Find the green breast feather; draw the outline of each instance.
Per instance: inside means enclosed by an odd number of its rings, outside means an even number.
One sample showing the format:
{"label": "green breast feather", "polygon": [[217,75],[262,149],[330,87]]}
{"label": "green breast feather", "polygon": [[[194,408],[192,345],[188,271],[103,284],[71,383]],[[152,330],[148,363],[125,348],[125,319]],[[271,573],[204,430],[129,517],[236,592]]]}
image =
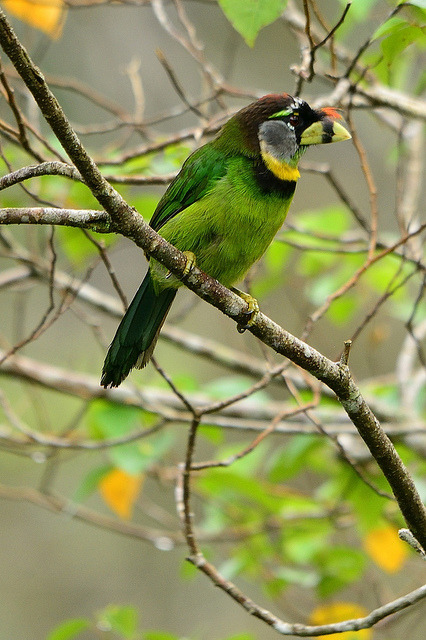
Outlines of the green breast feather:
{"label": "green breast feather", "polygon": [[[279,194],[272,192],[266,195],[256,181],[254,160],[245,156],[227,156],[208,145],[199,150],[205,152],[190,157],[177,181],[171,185],[159,207],[151,223],[155,229],[161,228],[161,235],[180,250],[194,253],[199,267],[213,277],[221,281],[227,287],[241,280],[253,263],[261,257],[285,219],[292,197],[284,198]],[[165,279],[166,271],[159,263],[152,261],[151,272],[155,285],[160,288],[180,286],[180,282],[173,278]],[[196,176],[198,198],[190,185]]]}

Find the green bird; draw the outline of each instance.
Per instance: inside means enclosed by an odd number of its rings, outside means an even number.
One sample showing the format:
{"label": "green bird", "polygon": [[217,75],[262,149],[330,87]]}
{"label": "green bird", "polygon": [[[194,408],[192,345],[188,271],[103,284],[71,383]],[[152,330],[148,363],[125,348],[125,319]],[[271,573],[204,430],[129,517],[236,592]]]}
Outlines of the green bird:
{"label": "green bird", "polygon": [[[284,222],[299,177],[298,162],[307,146],[346,140],[352,137],[339,122],[340,116],[333,108],[313,109],[302,99],[285,94],[269,94],[242,109],[227,121],[213,140],[198,149],[188,157],[179,173],[161,198],[149,225],[188,257],[188,271],[196,259],[198,267],[228,287],[242,280],[249,269],[263,254]],[[106,356],[100,383],[105,387],[116,387],[125,379],[133,367],[143,368],[151,358],[159,333],[181,282],[156,260],[151,259],[149,269],[119,326]],[[247,302],[252,321],[258,309],[256,299],[233,288]]]}

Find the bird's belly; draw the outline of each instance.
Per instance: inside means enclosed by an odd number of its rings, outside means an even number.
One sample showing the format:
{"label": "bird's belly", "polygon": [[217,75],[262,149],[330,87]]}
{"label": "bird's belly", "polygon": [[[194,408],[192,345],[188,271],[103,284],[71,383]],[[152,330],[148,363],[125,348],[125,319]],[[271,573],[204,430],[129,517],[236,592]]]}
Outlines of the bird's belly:
{"label": "bird's belly", "polygon": [[250,268],[263,254],[273,237],[273,233],[262,242],[262,238],[241,226],[238,234],[217,234],[212,242],[204,246],[198,247],[198,252],[194,252],[197,258],[197,265],[204,271],[226,286],[230,286],[242,279]]}
{"label": "bird's belly", "polygon": [[[241,198],[236,202],[229,202],[225,210],[216,199],[211,203],[207,197],[183,211],[164,226],[161,233],[168,241],[182,251],[190,251],[195,254],[198,267],[228,287],[242,279],[250,268],[264,253],[284,221],[290,202],[276,199],[262,199],[261,203],[254,198]],[[155,269],[157,279],[164,280],[164,275],[157,262]],[[179,286],[177,281],[172,283],[170,278],[167,286]]]}
{"label": "bird's belly", "polygon": [[289,204],[277,199],[263,199],[261,203],[257,200],[249,197],[229,207],[226,215],[213,216],[210,225],[210,238],[194,252],[197,257],[197,264],[205,271],[228,287],[243,279],[248,270],[264,253],[283,223]]}

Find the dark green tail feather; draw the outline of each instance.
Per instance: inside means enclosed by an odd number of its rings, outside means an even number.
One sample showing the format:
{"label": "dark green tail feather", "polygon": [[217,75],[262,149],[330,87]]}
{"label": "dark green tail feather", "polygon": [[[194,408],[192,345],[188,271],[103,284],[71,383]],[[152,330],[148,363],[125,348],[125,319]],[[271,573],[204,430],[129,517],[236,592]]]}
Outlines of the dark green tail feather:
{"label": "dark green tail feather", "polygon": [[[158,294],[155,291],[149,270],[121,321],[106,356],[102,373],[101,385],[105,387],[116,387],[126,378],[132,368],[136,366],[143,366],[147,363],[155,345],[156,338],[176,293],[176,289],[166,289]],[[144,358],[143,353],[149,350],[149,357]]]}

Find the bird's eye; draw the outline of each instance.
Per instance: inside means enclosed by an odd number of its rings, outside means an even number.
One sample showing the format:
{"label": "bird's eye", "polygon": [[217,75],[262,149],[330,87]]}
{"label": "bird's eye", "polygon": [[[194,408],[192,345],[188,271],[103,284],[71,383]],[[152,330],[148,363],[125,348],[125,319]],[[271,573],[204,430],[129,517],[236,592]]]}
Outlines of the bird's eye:
{"label": "bird's eye", "polygon": [[292,127],[297,127],[297,126],[299,123],[299,114],[297,113],[293,113],[289,118],[289,122]]}

